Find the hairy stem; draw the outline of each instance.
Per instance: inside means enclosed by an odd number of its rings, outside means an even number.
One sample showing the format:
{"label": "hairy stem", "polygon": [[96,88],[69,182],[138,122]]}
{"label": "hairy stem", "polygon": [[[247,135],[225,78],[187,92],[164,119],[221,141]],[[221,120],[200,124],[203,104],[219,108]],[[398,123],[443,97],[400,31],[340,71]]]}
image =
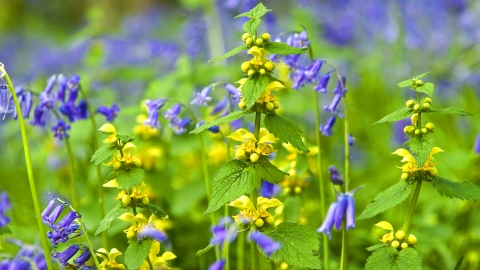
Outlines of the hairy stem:
{"label": "hairy stem", "polygon": [[408,210],[403,226],[403,230],[407,236],[409,230],[411,221],[413,214],[414,209],[418,199],[422,183],[422,180],[418,180],[416,186],[413,197]]}
{"label": "hairy stem", "polygon": [[[259,256],[257,246],[252,240],[251,244],[251,270],[255,270],[259,269]],[[258,142],[259,138],[260,129],[261,121],[261,112],[256,112],[255,118],[254,135]],[[250,195],[250,199],[252,203],[256,206],[257,204],[257,198],[258,196],[257,191],[257,187],[253,187],[253,188]]]}

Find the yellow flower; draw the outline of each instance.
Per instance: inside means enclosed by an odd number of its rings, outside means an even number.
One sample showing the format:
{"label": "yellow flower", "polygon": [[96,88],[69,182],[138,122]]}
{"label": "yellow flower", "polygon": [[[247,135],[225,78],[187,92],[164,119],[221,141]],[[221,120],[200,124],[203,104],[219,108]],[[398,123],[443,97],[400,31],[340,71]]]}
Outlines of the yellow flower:
{"label": "yellow flower", "polygon": [[[97,252],[100,252],[97,254],[105,260],[100,264],[100,266],[102,270],[113,269],[125,269],[125,266],[122,264],[118,264],[116,261],[116,257],[122,254],[122,253],[115,248],[112,248],[108,254],[107,252],[104,248],[100,248]],[[100,253],[107,253],[107,257]]]}
{"label": "yellow flower", "polygon": [[391,243],[394,239],[394,231],[393,227],[389,222],[385,221],[382,221],[374,225],[377,226],[386,230],[390,231],[389,233],[384,235],[380,241],[386,244],[387,244]]}
{"label": "yellow flower", "polygon": [[129,213],[125,213],[118,217],[118,218],[124,221],[132,222],[133,223],[128,229],[124,230],[124,231],[129,239],[135,237],[137,233],[141,230],[146,226],[150,226],[154,227],[158,229],[162,229],[158,227],[157,227],[160,223],[157,222],[158,218],[153,214],[152,214],[147,221],[146,217],[141,213],[139,213],[135,216],[132,215],[134,214]]}
{"label": "yellow flower", "polygon": [[[404,158],[400,161],[406,164],[401,166],[402,172],[410,173],[411,174],[419,170],[420,170],[417,164],[414,156],[406,149],[401,148],[396,150],[396,151],[392,153]],[[444,152],[441,148],[437,147],[433,147],[430,152],[426,160],[421,169],[429,173],[433,176],[437,176],[437,171],[435,167],[436,163],[433,163],[433,155],[440,152]]]}
{"label": "yellow flower", "polygon": [[276,207],[282,204],[278,199],[274,198],[270,199],[259,196],[257,199],[257,203],[256,208],[247,196],[243,195],[241,197],[231,202],[229,205],[238,208],[242,210],[238,215],[234,216],[234,219],[241,222],[245,220],[250,222],[254,222],[258,219],[263,219],[269,223],[273,225],[273,217],[266,209],[273,207]]}
{"label": "yellow flower", "polygon": [[245,129],[241,128],[232,133],[227,137],[236,141],[244,143],[238,146],[237,145],[237,150],[240,149],[244,151],[250,155],[250,154],[254,152],[260,155],[268,155],[275,151],[271,144],[278,140],[273,134],[269,133],[267,129],[263,128],[260,129],[258,142],[253,134]]}
{"label": "yellow flower", "polygon": [[261,66],[267,61],[265,57],[267,53],[269,52],[262,48],[258,48],[257,46],[253,46],[248,50],[248,54],[251,54],[254,58],[249,62],[256,67],[257,70],[259,66]]}
{"label": "yellow flower", "polygon": [[116,134],[116,130],[114,126],[112,124],[106,123],[108,124],[104,124],[99,130],[103,133],[108,134],[112,134],[106,139],[102,141],[105,143],[109,143],[116,142],[117,140]]}
{"label": "yellow flower", "polygon": [[239,91],[242,91],[242,88],[244,84],[248,79],[249,78],[243,78],[239,80],[235,83],[241,84],[240,85],[238,88]]}
{"label": "yellow flower", "polygon": [[[160,251],[160,242],[154,240],[151,246],[150,251],[148,256],[151,263],[152,263],[153,269],[159,270],[170,269],[168,266],[166,261],[169,260],[175,259],[177,257],[171,252],[165,252],[159,257],[157,257],[157,255]],[[149,270],[150,266],[147,261],[144,261],[139,269],[140,270]]]}

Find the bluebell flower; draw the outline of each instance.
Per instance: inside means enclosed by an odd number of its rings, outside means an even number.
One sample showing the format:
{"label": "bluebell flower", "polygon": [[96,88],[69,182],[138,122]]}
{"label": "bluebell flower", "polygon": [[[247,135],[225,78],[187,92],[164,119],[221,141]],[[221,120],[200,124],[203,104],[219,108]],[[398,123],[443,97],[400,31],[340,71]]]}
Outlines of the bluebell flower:
{"label": "bluebell flower", "polygon": [[353,195],[354,191],[353,193],[342,193],[337,196],[337,201],[331,204],[326,217],[320,228],[316,231],[324,233],[328,235],[329,239],[331,239],[331,230],[334,225],[337,230],[340,230],[343,220],[346,219],[346,226],[347,230],[350,229],[355,228],[355,211],[354,209],[355,205]]}
{"label": "bluebell flower", "polygon": [[184,133],[186,132],[186,128],[190,122],[191,120],[187,118],[176,118],[172,120],[169,125],[171,127],[175,134],[179,135]]}
{"label": "bluebell flower", "polygon": [[265,253],[268,256],[272,255],[275,251],[279,250],[281,247],[280,243],[277,242],[272,239],[266,235],[258,231],[252,231],[250,234],[250,239],[257,243],[258,245]]}
{"label": "bluebell flower", "polygon": [[[337,82],[337,85],[333,92],[336,95],[340,95],[345,96],[348,90],[348,88],[346,86],[346,77],[344,76],[342,76],[342,80]],[[342,88],[343,85],[343,90]]]}
{"label": "bluebell flower", "polygon": [[144,124],[150,126],[154,128],[160,128],[160,125],[158,121],[159,114],[159,110],[164,106],[166,99],[159,98],[161,99],[151,100],[146,100],[145,102],[146,108],[147,106],[148,119],[144,121]]}
{"label": "bluebell flower", "polygon": [[342,95],[340,94],[335,94],[333,99],[330,104],[324,107],[324,110],[333,114],[337,114],[338,115],[340,113],[338,109],[338,106],[342,97]]}
{"label": "bluebell flower", "polygon": [[67,130],[70,130],[70,126],[65,123],[61,118],[57,123],[57,125],[51,127],[51,131],[54,132],[54,137],[55,137],[61,140],[65,137],[66,138],[68,138]]}
{"label": "bluebell flower", "polygon": [[217,225],[213,225],[211,228],[211,233],[212,231],[213,236],[210,241],[210,245],[216,246],[219,245],[221,249],[222,248],[226,242],[230,243],[234,241],[236,238],[238,234],[238,228],[237,226],[230,217],[225,217],[221,219]]}
{"label": "bluebell flower", "polygon": [[76,106],[76,111],[75,120],[78,120],[85,119],[88,117],[89,113],[87,108],[87,104],[85,100],[80,100],[77,107]]}
{"label": "bluebell flower", "polygon": [[349,134],[348,139],[349,146],[353,146],[355,141],[355,139],[353,135],[351,134]]}
{"label": "bluebell flower", "polygon": [[330,178],[333,184],[339,185],[343,185],[344,183],[344,181],[337,168],[333,165],[330,165],[328,169],[330,174]]}
{"label": "bluebell flower", "polygon": [[226,96],[218,102],[214,107],[211,113],[213,115],[217,114],[226,109],[228,112],[228,108],[229,98],[230,97]]}
{"label": "bluebell flower", "polygon": [[119,112],[120,112],[120,107],[115,103],[114,102],[110,108],[106,106],[100,106],[97,108],[97,112],[105,116],[107,121],[109,122],[113,122],[116,117],[117,117]]}
{"label": "bluebell flower", "polygon": [[[32,106],[33,105],[32,96],[31,92],[23,89],[24,88],[19,88],[16,93],[17,95],[18,101],[22,112],[23,118],[27,119],[29,117]],[[16,109],[15,109],[13,114],[13,118],[16,119],[18,118],[18,113]],[[1,109],[0,107],[0,111],[1,113]]]}
{"label": "bluebell flower", "polygon": [[321,60],[313,60],[311,64],[307,67],[306,68],[304,72],[307,79],[307,82],[310,83],[316,82],[316,79],[319,72],[322,66],[325,61],[324,59],[319,59]]}
{"label": "bluebell flower", "polygon": [[[67,207],[63,204],[58,204],[53,210],[53,208],[50,203],[49,204],[46,209],[42,212],[42,217],[43,223],[51,227],[52,227],[57,220],[60,215],[65,207]],[[55,206],[55,201],[51,199],[51,203],[53,201]]]}
{"label": "bluebell flower", "polygon": [[7,85],[0,85],[0,113],[4,114],[7,113],[11,113],[13,110],[14,112],[14,105],[10,96],[10,93]]}
{"label": "bluebell flower", "polygon": [[232,130],[236,130],[243,127],[243,123],[241,118],[235,120],[231,122],[230,121],[230,126]]}
{"label": "bluebell flower", "polygon": [[86,269],[82,267],[84,267],[86,262],[92,257],[92,255],[89,250],[88,247],[84,246],[82,254],[73,261],[73,262],[77,268]]}
{"label": "bluebell flower", "polygon": [[474,146],[474,152],[478,154],[480,154],[480,134],[478,134],[476,138],[476,140]]}
{"label": "bluebell flower", "polygon": [[5,211],[10,210],[11,206],[6,192],[1,192],[0,195],[0,228],[4,227],[10,223],[10,218],[5,215]]}
{"label": "bluebell flower", "polygon": [[56,75],[51,75],[48,80],[46,88],[39,94],[39,98],[41,103],[42,108],[46,108],[49,109],[53,108],[55,101],[55,99],[51,96],[53,95],[52,91],[56,80]]}
{"label": "bluebell flower", "polygon": [[305,73],[304,70],[300,69],[296,69],[293,78],[293,84],[291,88],[297,90],[305,85],[305,81],[307,78]]}
{"label": "bluebell flower", "polygon": [[231,84],[226,84],[225,87],[226,91],[230,94],[232,98],[232,102],[236,103],[239,102],[241,94],[241,91],[237,88]]}
{"label": "bluebell flower", "polygon": [[76,253],[80,250],[80,246],[76,244],[70,245],[67,249],[62,252],[57,252],[52,256],[55,258],[60,262],[62,266],[65,266],[69,264],[68,262],[72,257],[76,255]]}
{"label": "bluebell flower", "polygon": [[216,261],[212,264],[209,266],[208,270],[223,270],[225,266],[226,262],[226,260],[225,259],[221,259],[217,261]]}
{"label": "bluebell flower", "polygon": [[137,239],[140,240],[147,238],[153,239],[162,242],[166,242],[168,239],[166,234],[162,231],[152,226],[148,226],[148,225],[141,229],[137,235]]}
{"label": "bluebell flower", "polygon": [[278,184],[271,183],[265,180],[263,180],[262,183],[260,195],[261,196],[265,198],[272,198],[282,190]]}
{"label": "bluebell flower", "polygon": [[195,104],[201,106],[208,106],[208,104],[207,103],[211,101],[212,98],[209,95],[211,90],[211,86],[207,86],[203,88],[201,92],[196,92],[194,93],[195,97],[191,102],[191,104]]}
{"label": "bluebell flower", "polygon": [[59,201],[55,196],[49,203],[45,209],[42,213],[42,219],[44,224],[48,225],[51,230],[47,232],[47,236],[55,248],[59,242],[64,243],[71,239],[81,235],[82,233],[80,230],[80,225],[74,222],[75,219],[80,218],[80,213],[73,211],[71,211],[64,216],[60,221],[56,223],[57,219],[61,214],[63,210],[68,206],[68,203],[63,202]]}
{"label": "bluebell flower", "polygon": [[173,119],[177,118],[181,111],[182,105],[178,103],[176,104],[175,104],[169,109],[164,112],[163,115],[168,121],[173,121]]}
{"label": "bluebell flower", "polygon": [[320,127],[320,129],[323,135],[326,136],[330,136],[334,133],[330,130],[332,129],[334,124],[336,120],[336,118],[337,117],[334,116],[330,117],[326,125],[321,124]]}
{"label": "bluebell flower", "polygon": [[[219,126],[213,126],[207,129],[207,130],[215,134],[220,132],[220,130]],[[205,122],[201,120],[200,119],[197,123],[195,128],[197,128],[203,125]]]}
{"label": "bluebell flower", "polygon": [[53,247],[57,247],[59,242],[60,243],[65,243],[69,240],[73,238],[75,238],[81,235],[82,235],[82,233],[79,228],[81,228],[79,224],[74,223],[65,227],[61,227],[59,228],[55,227],[54,226],[53,231],[48,231],[47,233],[47,237],[50,241],[52,243]]}
{"label": "bluebell flower", "polygon": [[326,73],[321,76],[319,81],[315,87],[314,85],[314,90],[321,93],[327,93],[327,89],[326,88],[330,79],[330,73],[332,72],[327,72],[329,73]]}
{"label": "bluebell flower", "polygon": [[47,270],[47,267],[45,257],[42,248],[36,245],[28,245],[17,239],[11,238],[7,238],[6,241],[16,245],[21,248],[17,253],[13,259],[7,259],[0,261],[0,270],[27,270],[32,268],[30,262],[33,262],[38,270]]}
{"label": "bluebell flower", "polygon": [[61,101],[59,102],[64,103],[65,101],[65,94],[67,89],[67,85],[68,81],[64,74],[59,74],[57,78],[58,89],[56,95],[56,100]]}
{"label": "bluebell flower", "polygon": [[36,126],[43,127],[46,125],[46,116],[45,112],[46,112],[42,107],[41,105],[37,105],[34,109],[34,113],[33,118],[29,123],[32,125]]}

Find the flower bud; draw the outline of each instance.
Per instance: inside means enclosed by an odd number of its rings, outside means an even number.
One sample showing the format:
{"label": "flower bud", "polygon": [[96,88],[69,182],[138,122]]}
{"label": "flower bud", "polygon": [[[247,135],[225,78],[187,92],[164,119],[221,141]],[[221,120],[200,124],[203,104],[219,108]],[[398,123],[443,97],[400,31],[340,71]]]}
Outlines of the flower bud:
{"label": "flower bud", "polygon": [[423,100],[427,103],[430,103],[431,105],[432,101],[431,98],[428,97]]}
{"label": "flower bud", "polygon": [[130,229],[127,233],[127,235],[126,235],[128,239],[131,239],[135,237],[135,231],[131,230]]}
{"label": "flower bud", "polygon": [[299,186],[295,186],[294,191],[296,194],[300,194],[302,192],[302,188]]}
{"label": "flower bud", "polygon": [[285,187],[284,190],[285,193],[288,194],[291,192],[291,188],[289,187]]}
{"label": "flower bud", "polygon": [[417,126],[418,118],[418,114],[413,114],[411,117],[411,121],[414,126]]}
{"label": "flower bud", "polygon": [[255,219],[255,224],[257,227],[261,227],[263,226],[265,222],[264,223],[263,219],[259,218],[256,220]]}
{"label": "flower bud", "polygon": [[122,203],[124,206],[128,206],[129,205],[131,201],[131,197],[128,195],[123,195],[122,198]]}
{"label": "flower bud", "polygon": [[394,240],[393,242],[392,240],[391,246],[395,248],[397,248],[401,245],[400,244],[398,241]]}
{"label": "flower bud", "polygon": [[268,33],[263,33],[261,36],[261,38],[265,41],[270,41],[270,34]]}
{"label": "flower bud", "polygon": [[436,167],[430,167],[427,171],[432,177],[436,177],[438,174]]}
{"label": "flower bud", "polygon": [[253,69],[249,69],[251,70],[248,70],[247,74],[249,75],[247,76],[251,76],[255,74],[255,71]]}
{"label": "flower bud", "polygon": [[260,69],[259,72],[261,75],[265,75],[266,72],[265,69]]}
{"label": "flower bud", "polygon": [[274,104],[271,102],[267,102],[266,105],[266,109],[270,111],[272,111],[274,108]]}
{"label": "flower bud", "polygon": [[279,103],[278,101],[274,101],[273,104],[275,109],[278,109],[280,104]]}
{"label": "flower bud", "polygon": [[430,103],[425,103],[427,102],[423,103],[423,109],[425,110],[429,110],[430,108]]}
{"label": "flower bud", "polygon": [[405,181],[409,178],[409,174],[405,172],[403,174],[402,172],[401,179]]}
{"label": "flower bud", "polygon": [[266,62],[264,65],[265,69],[269,70],[267,71],[272,71],[275,67],[274,63],[270,61]]}
{"label": "flower bud", "polygon": [[415,129],[414,133],[415,135],[419,135],[421,131],[419,130],[421,129]]}
{"label": "flower bud", "polygon": [[408,100],[406,103],[406,107],[411,108],[415,105],[415,101],[413,100]]}
{"label": "flower bud", "polygon": [[253,43],[253,39],[251,37],[247,37],[249,38],[246,38],[245,42],[247,45],[251,45]]}
{"label": "flower bud", "polygon": [[414,132],[415,128],[414,126],[405,126],[404,131],[405,134],[410,134]]}
{"label": "flower bud", "polygon": [[417,239],[413,234],[409,234],[407,239],[407,243],[411,245],[415,245],[417,243]]}
{"label": "flower bud", "polygon": [[235,155],[236,159],[240,159],[238,160],[244,159],[246,158],[246,154],[244,150],[242,148],[238,148],[235,153]]}
{"label": "flower bud", "polygon": [[418,86],[422,86],[423,85],[423,81],[419,79],[418,79],[414,81],[415,85]]}
{"label": "flower bud", "polygon": [[241,39],[245,42],[246,39],[250,37],[250,34],[248,33],[244,33],[241,38],[243,38]]}
{"label": "flower bud", "polygon": [[257,38],[259,39],[256,39],[255,43],[258,45],[262,45],[263,43],[263,39]]}
{"label": "flower bud", "polygon": [[149,205],[149,201],[148,197],[143,197],[141,200],[142,204],[146,206],[147,205]]}
{"label": "flower bud", "polygon": [[432,131],[434,128],[434,124],[430,122],[427,122],[424,126],[427,130]]}
{"label": "flower bud", "polygon": [[246,104],[243,99],[241,100],[240,101],[238,105],[240,109],[245,109],[246,108]]}
{"label": "flower bud", "polygon": [[142,161],[139,159],[135,157],[132,158],[134,167],[140,168],[142,165]]}
{"label": "flower bud", "polygon": [[401,248],[404,249],[408,248],[408,244],[404,242],[404,243],[401,244]]}
{"label": "flower bud", "polygon": [[272,216],[268,216],[265,221],[266,221],[266,223],[271,225],[274,224],[275,221],[273,217]]}
{"label": "flower bud", "polygon": [[241,70],[246,73],[247,73],[251,66],[250,62],[243,62],[241,65]]}
{"label": "flower bud", "polygon": [[259,159],[259,155],[256,153],[252,153],[250,156],[250,161],[254,163],[258,161]]}
{"label": "flower bud", "polygon": [[419,104],[415,104],[413,107],[414,111],[418,111],[420,109],[420,105]]}
{"label": "flower bud", "polygon": [[402,230],[398,230],[400,231],[397,231],[395,235],[397,239],[397,240],[402,241],[405,239],[405,232]]}
{"label": "flower bud", "polygon": [[122,163],[118,161],[114,161],[112,165],[113,170],[117,171],[121,168],[122,164]]}
{"label": "flower bud", "polygon": [[428,133],[427,127],[426,129],[425,127],[421,129],[421,132],[424,134]]}
{"label": "flower bud", "polygon": [[103,126],[99,128],[100,131],[105,134],[111,134],[116,133],[116,129],[115,128],[112,124],[108,123],[103,125],[101,125]]}

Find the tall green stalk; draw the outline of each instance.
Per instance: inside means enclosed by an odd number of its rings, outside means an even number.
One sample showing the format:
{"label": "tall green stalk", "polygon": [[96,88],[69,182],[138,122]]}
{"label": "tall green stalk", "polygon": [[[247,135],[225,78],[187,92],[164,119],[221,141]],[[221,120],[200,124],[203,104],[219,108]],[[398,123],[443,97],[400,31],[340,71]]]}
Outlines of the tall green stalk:
{"label": "tall green stalk", "polygon": [[69,167],[70,173],[70,186],[72,205],[75,209],[79,209],[79,203],[78,198],[76,192],[76,185],[74,173],[74,158],[70,143],[68,138],[66,136],[64,139],[67,150]]}
{"label": "tall green stalk", "polygon": [[[344,193],[348,192],[349,188],[349,168],[350,164],[349,159],[350,155],[349,151],[350,147],[349,142],[349,130],[347,112],[347,107],[346,100],[344,97],[344,133],[345,163],[345,174]],[[342,226],[342,242],[341,257],[340,268],[341,270],[348,269],[348,255],[347,251],[348,243],[347,228],[346,219],[344,219]],[[339,77],[341,83],[342,93],[345,86],[344,86],[341,80],[341,75]]]}
{"label": "tall green stalk", "polygon": [[[255,270],[259,269],[259,254],[256,243],[252,241],[250,244],[251,248],[251,270]],[[255,118],[254,135],[257,141],[259,140],[259,136],[261,123],[261,112],[256,112]],[[250,200],[256,207],[257,203],[257,198],[258,196],[257,191],[257,187],[253,187],[253,188],[250,195]]]}
{"label": "tall green stalk", "polygon": [[50,251],[46,234],[43,224],[41,216],[40,204],[36,188],[35,180],[34,179],[29,147],[28,140],[22,113],[18,99],[16,95],[15,89],[2,63],[0,63],[0,73],[3,74],[13,98],[18,117],[24,150],[27,173],[32,196],[33,203],[40,235],[41,242],[45,257],[48,269],[53,270],[54,268],[51,260]]}

